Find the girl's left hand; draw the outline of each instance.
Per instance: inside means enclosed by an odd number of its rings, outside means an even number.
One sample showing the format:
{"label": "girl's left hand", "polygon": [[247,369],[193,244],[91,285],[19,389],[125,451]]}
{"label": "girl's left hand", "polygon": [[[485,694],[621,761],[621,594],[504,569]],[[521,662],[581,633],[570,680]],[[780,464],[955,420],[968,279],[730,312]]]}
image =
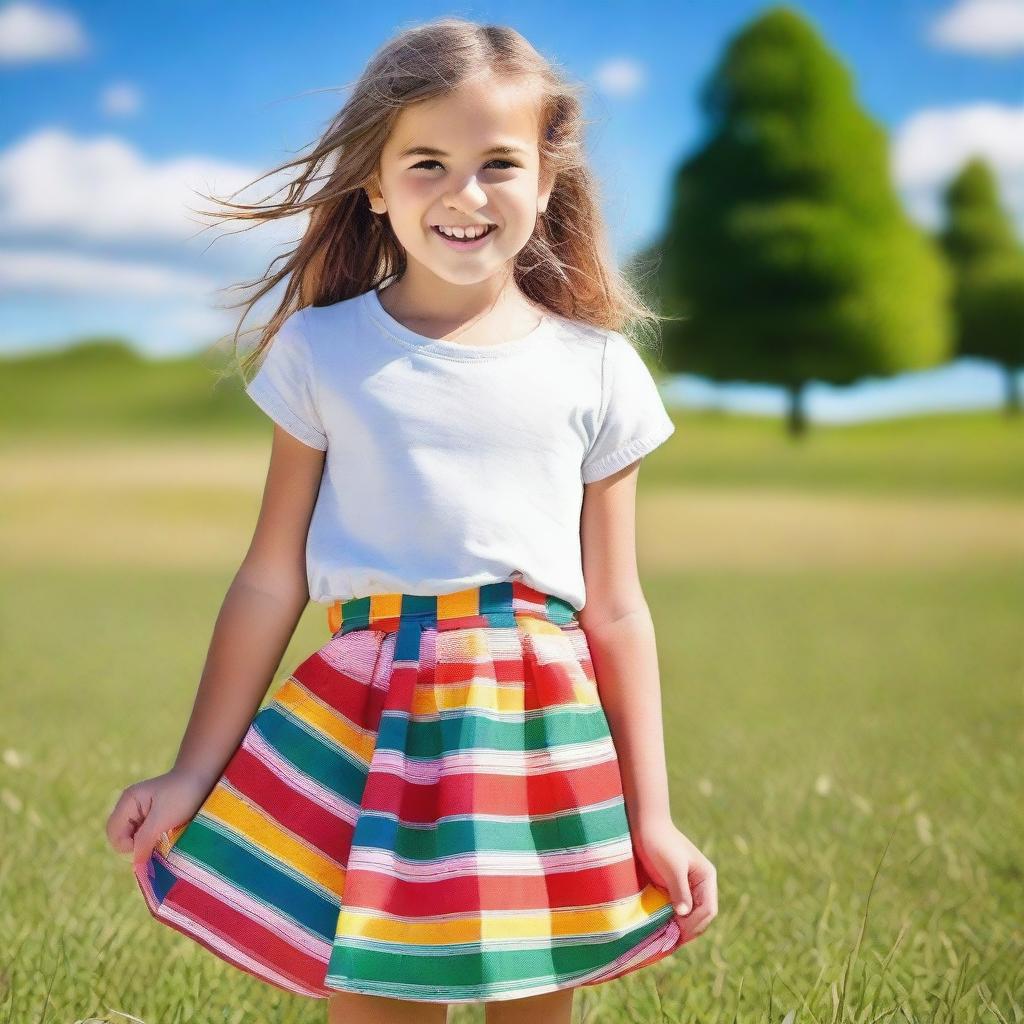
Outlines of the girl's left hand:
{"label": "girl's left hand", "polygon": [[653,882],[668,893],[679,920],[679,924],[687,940],[697,937],[718,913],[716,868],[670,820],[644,824],[635,830],[632,837],[635,852]]}

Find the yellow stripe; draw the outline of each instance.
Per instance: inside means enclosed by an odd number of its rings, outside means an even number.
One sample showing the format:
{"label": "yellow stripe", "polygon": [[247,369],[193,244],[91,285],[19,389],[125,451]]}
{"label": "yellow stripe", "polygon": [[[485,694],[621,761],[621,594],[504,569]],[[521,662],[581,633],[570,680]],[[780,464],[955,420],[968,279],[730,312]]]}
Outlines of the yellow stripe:
{"label": "yellow stripe", "polygon": [[515,616],[518,624],[522,630],[528,633],[542,635],[562,635],[562,631],[559,625],[548,620],[527,612],[518,612]]}
{"label": "yellow stripe", "polygon": [[[525,688],[513,681],[500,686],[493,678],[480,676],[461,684],[418,685],[415,689],[411,705],[411,714],[418,716],[431,716],[443,711],[479,709],[503,713],[522,713],[525,709]],[[572,680],[573,703],[586,707],[601,705],[599,690],[584,677]],[[566,705],[567,700],[546,705],[550,708]]]}
{"label": "yellow stripe", "polygon": [[346,750],[369,766],[375,746],[375,737],[359,730],[337,712],[325,707],[311,697],[308,692],[292,679],[288,679],[281,687],[272,702],[284,707],[294,716],[307,723],[315,730],[330,737]]}
{"label": "yellow stripe", "polygon": [[479,614],[479,591],[475,587],[447,594],[439,595],[437,601],[437,616],[441,620],[466,616],[474,616]]}
{"label": "yellow stripe", "polygon": [[371,594],[370,605],[370,622],[376,621],[382,618],[396,617],[400,614],[402,593]]}
{"label": "yellow stripe", "polygon": [[524,687],[514,684],[499,686],[494,679],[482,676],[459,685],[447,684],[416,686],[410,710],[413,715],[432,715],[444,710],[457,710],[469,707],[507,713],[521,713],[524,709]]}
{"label": "yellow stripe", "polygon": [[340,897],[344,886],[345,870],[315,850],[306,846],[285,830],[258,808],[240,799],[222,784],[217,784],[203,808],[203,812],[222,822],[281,862],[318,884],[333,895]]}
{"label": "yellow stripe", "polygon": [[342,907],[335,932],[342,942],[347,936],[407,944],[452,944],[480,940],[525,939],[599,935],[603,933],[640,927],[655,913],[671,902],[665,893],[649,885],[637,897],[622,904],[593,909],[541,910],[514,915],[509,913],[475,914],[459,920],[418,921],[414,919],[382,917],[372,912]]}
{"label": "yellow stripe", "polygon": [[593,683],[590,682],[584,674],[579,678],[574,678],[572,682],[575,703],[586,706],[591,706],[600,704],[599,692]]}

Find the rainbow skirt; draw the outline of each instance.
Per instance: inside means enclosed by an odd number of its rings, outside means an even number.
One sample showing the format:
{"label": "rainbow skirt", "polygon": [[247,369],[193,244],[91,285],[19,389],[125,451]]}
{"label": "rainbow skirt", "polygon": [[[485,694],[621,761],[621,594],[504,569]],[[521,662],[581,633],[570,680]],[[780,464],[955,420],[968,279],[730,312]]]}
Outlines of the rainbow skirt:
{"label": "rainbow skirt", "polygon": [[673,953],[684,941],[668,894],[650,880],[632,846],[616,752],[600,699],[587,640],[571,604],[512,579],[432,597],[391,592],[329,604],[330,641],[299,663],[256,717],[194,818],[171,829],[135,875],[152,915],[243,971],[289,992],[320,999],[341,991],[429,1002],[467,1003],[518,998],[610,981]]}

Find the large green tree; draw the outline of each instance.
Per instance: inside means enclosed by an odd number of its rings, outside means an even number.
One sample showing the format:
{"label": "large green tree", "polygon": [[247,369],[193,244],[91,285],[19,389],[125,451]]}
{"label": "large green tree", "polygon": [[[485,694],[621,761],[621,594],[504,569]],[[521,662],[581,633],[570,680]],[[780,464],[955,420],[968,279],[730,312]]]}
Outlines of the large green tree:
{"label": "large green tree", "polygon": [[1019,374],[1024,367],[1024,248],[1017,239],[1009,217],[1001,207],[995,177],[987,163],[979,157],[969,160],[944,191],[947,221],[940,239],[954,269],[955,285],[953,300],[956,347],[959,353],[993,359],[1005,370],[1007,413],[1019,414],[1021,409]]}
{"label": "large green tree", "polygon": [[677,171],[669,220],[663,237],[653,246],[661,264],[650,282],[663,313],[682,318],[663,325],[665,367],[723,380],[752,380],[782,385],[789,394],[788,426],[794,436],[806,429],[802,391],[812,379],[845,385],[869,374],[884,375],[939,364],[950,355],[951,333],[947,304],[950,276],[937,243],[908,219],[891,184],[885,132],[860,108],[849,72],[804,17],[786,6],[769,9],[732,38],[699,97],[709,128],[704,143]]}

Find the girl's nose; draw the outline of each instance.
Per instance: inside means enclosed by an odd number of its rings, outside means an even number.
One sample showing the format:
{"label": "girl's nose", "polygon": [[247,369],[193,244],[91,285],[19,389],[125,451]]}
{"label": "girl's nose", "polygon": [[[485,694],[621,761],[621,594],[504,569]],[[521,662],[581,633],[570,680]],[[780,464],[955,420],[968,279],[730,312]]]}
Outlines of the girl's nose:
{"label": "girl's nose", "polygon": [[487,202],[487,196],[475,175],[466,180],[462,187],[453,193],[447,198],[446,202],[454,206],[464,213],[474,213]]}

